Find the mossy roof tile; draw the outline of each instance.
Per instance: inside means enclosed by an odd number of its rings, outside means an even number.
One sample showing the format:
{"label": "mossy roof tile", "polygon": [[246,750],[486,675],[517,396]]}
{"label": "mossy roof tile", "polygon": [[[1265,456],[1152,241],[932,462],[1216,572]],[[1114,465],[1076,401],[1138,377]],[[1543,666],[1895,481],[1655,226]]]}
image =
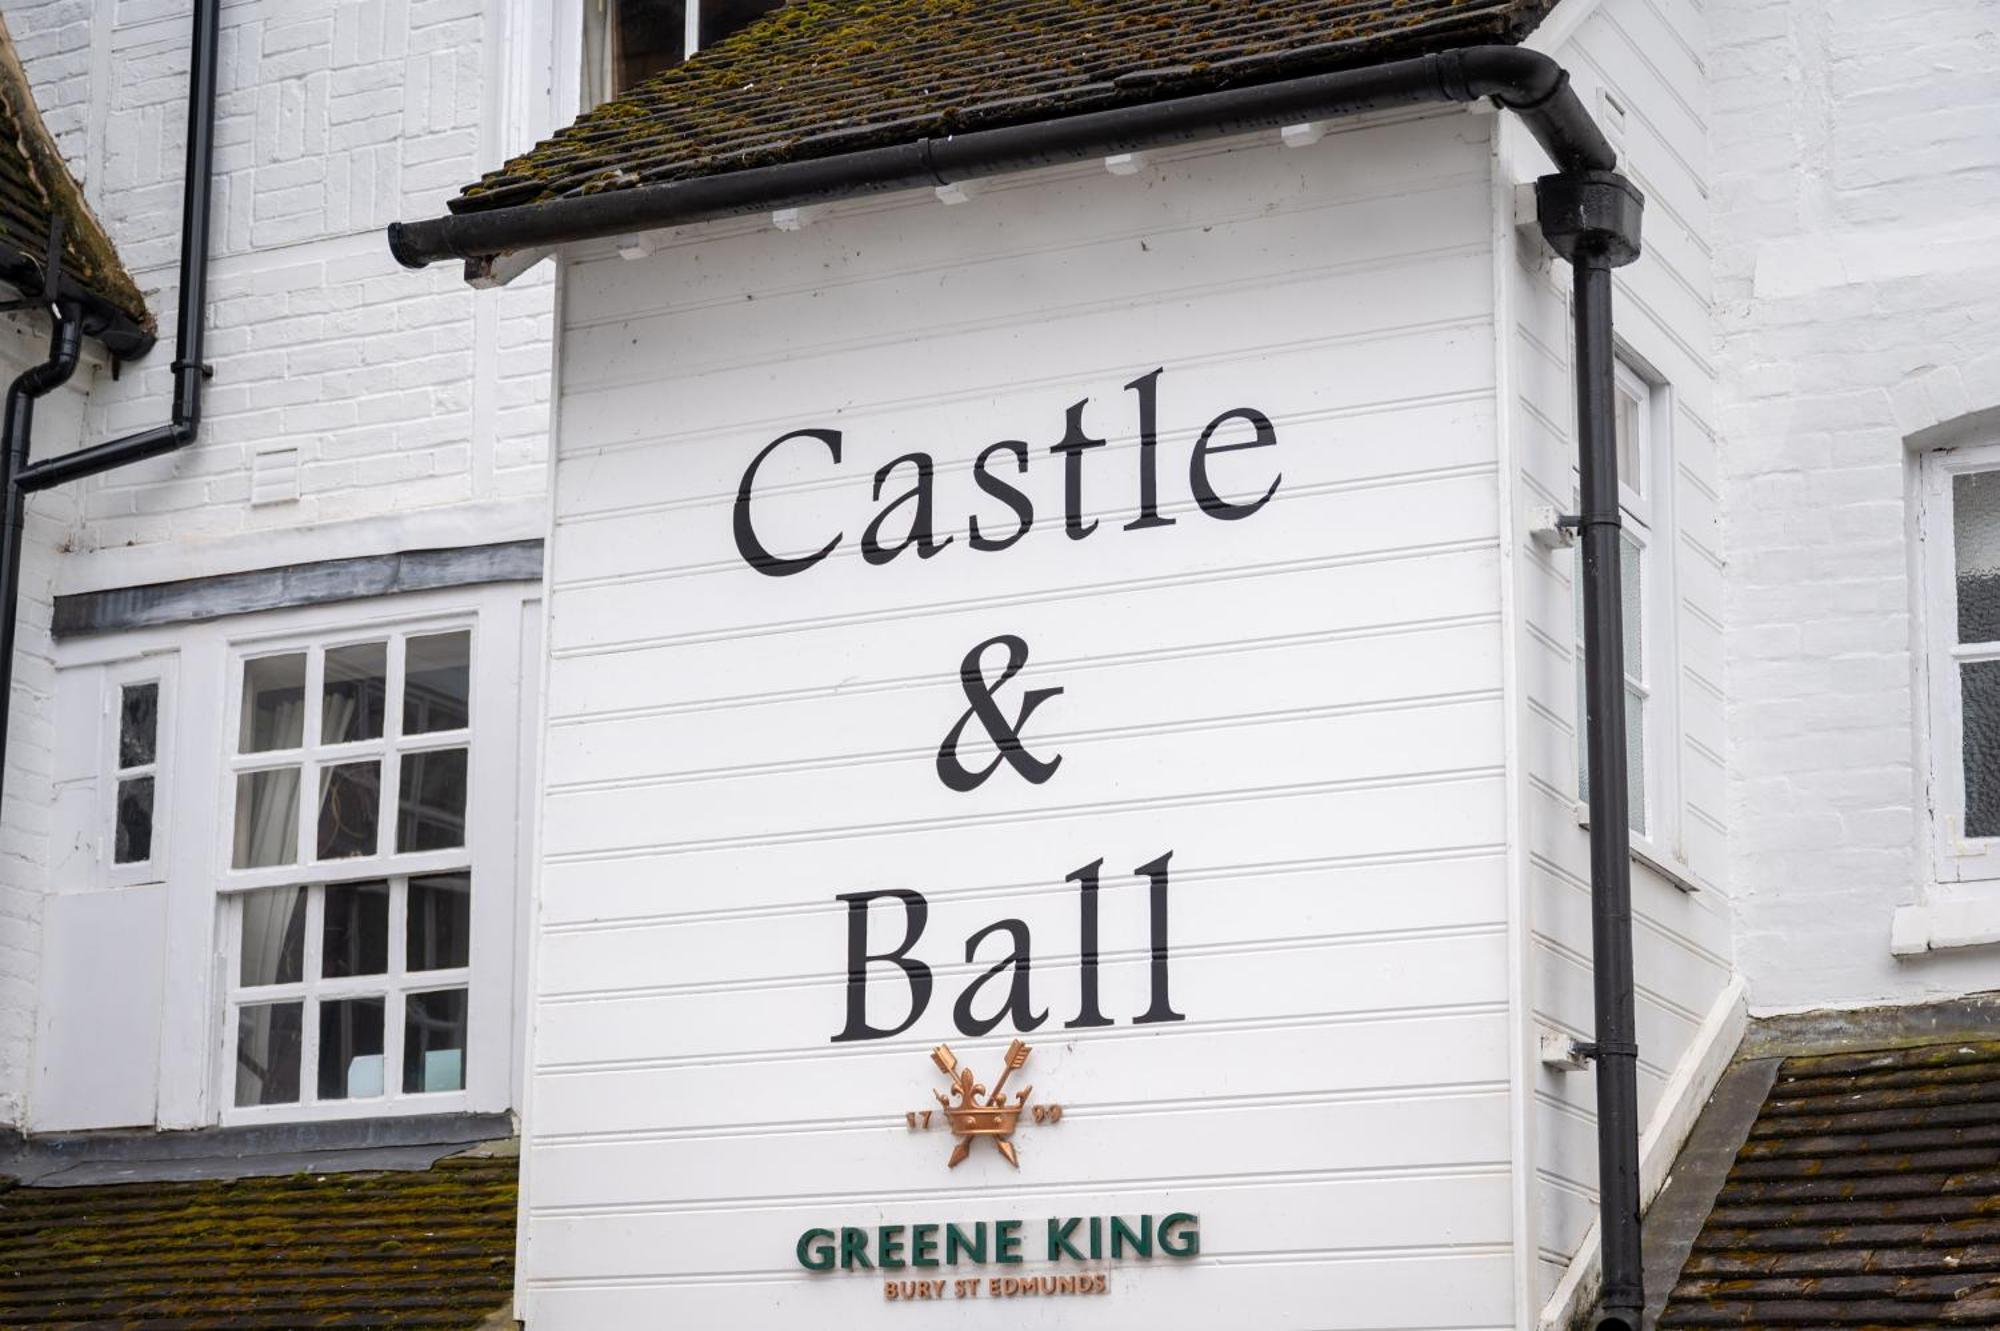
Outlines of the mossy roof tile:
{"label": "mossy roof tile", "polygon": [[1764,1328],[2000,1327],[2000,1039],[1785,1060],[1660,1318],[1661,1331],[1700,1327]]}
{"label": "mossy roof tile", "polygon": [[470,1331],[507,1303],[513,1280],[517,1169],[512,1158],[458,1157],[421,1172],[333,1174],[62,1188],[0,1188],[0,1326],[47,1331],[70,1327],[130,1328],[134,1331],[249,1331],[253,1328],[354,1327]]}
{"label": "mossy roof tile", "polygon": [[471,185],[450,203],[456,213],[528,204],[1019,123],[1350,67],[1475,43],[1519,41],[1553,5],[1554,0],[796,0],[613,100]]}
{"label": "mossy roof tile", "polygon": [[89,208],[41,118],[30,84],[4,22],[0,19],[0,280],[38,287],[53,215],[64,218],[63,269],[84,291],[126,316],[146,332],[154,332],[154,320],[140,291],[121,262],[107,234]]}

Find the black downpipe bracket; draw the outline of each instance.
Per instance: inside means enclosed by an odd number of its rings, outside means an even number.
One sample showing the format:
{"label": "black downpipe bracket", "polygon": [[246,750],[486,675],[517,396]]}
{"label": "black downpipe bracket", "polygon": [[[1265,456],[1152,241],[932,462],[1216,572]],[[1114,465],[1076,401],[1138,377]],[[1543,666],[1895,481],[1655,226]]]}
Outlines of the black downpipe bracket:
{"label": "black downpipe bracket", "polygon": [[1538,220],[1551,247],[1571,264],[1574,276],[1579,463],[1583,513],[1568,523],[1581,528],[1593,919],[1597,1083],[1603,1331],[1638,1331],[1642,1308],[1637,1098],[1618,486],[1616,466],[1611,271],[1638,258],[1643,197],[1616,170],[1617,158],[1555,60],[1514,46],[1482,46],[1349,70],[783,164],[390,225],[387,240],[396,259],[414,269],[445,259],[465,260],[470,278],[490,273],[500,256],[568,243],[893,190],[925,188],[1164,145],[1228,136],[1359,112],[1488,99],[1518,115],[1558,170],[1537,182]]}
{"label": "black downpipe bracket", "polygon": [[0,788],[4,788],[6,741],[11,704],[27,493],[168,452],[193,442],[198,433],[203,383],[209,372],[203,362],[220,0],[194,0],[176,351],[171,417],[166,424],[40,462],[30,461],[35,401],[67,383],[77,364],[87,321],[85,310],[73,300],[56,301],[48,360],[19,374],[7,391],[4,412],[4,441],[0,441],[0,599]]}

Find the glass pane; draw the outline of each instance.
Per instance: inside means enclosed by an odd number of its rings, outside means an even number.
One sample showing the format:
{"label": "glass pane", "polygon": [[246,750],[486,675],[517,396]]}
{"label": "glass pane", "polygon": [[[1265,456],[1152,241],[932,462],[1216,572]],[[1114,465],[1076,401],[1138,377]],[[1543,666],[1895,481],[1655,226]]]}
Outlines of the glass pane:
{"label": "glass pane", "polygon": [[1641,406],[1630,394],[1621,388],[1614,395],[1614,433],[1617,456],[1618,480],[1627,490],[1642,496],[1646,489],[1641,443]]}
{"label": "glass pane", "polygon": [[389,920],[389,886],[385,881],[331,885],[324,889],[325,898],[322,945],[322,975],[329,978],[381,974],[387,971]]}
{"label": "glass pane", "polygon": [[1643,834],[1647,832],[1646,737],[1644,721],[1645,702],[1643,696],[1628,690],[1625,699],[1627,740],[1628,823],[1633,832]]}
{"label": "glass pane", "polygon": [[239,1010],[236,1060],[235,1105],[242,1106],[296,1103],[299,1098],[302,1016],[301,1002],[248,1006]]}
{"label": "glass pane", "polygon": [[156,753],[158,685],[155,681],[142,684],[128,685],[122,689],[119,749],[119,768],[126,769],[149,765],[154,762]]}
{"label": "glass pane", "polygon": [[241,915],[240,984],[246,987],[299,982],[303,977],[303,951],[308,889],[301,886],[286,886],[245,893],[242,897]]}
{"label": "glass pane", "polygon": [[406,735],[464,728],[468,724],[469,672],[469,632],[410,638],[406,645],[403,715],[403,729]]}
{"label": "glass pane", "polygon": [[114,862],[118,864],[143,863],[151,859],[153,822],[154,778],[149,776],[123,780],[118,783],[114,845]]}
{"label": "glass pane", "polygon": [[240,752],[254,752],[298,748],[303,742],[303,720],[306,656],[302,653],[246,660],[239,737]]}
{"label": "glass pane", "polygon": [[465,843],[464,833],[467,778],[467,749],[450,749],[402,756],[396,848],[401,852],[462,847]]}
{"label": "glass pane", "polygon": [[319,1038],[317,1092],[319,1100],[378,1097],[384,1090],[384,1000],[380,998],[322,1001],[319,1007]]}
{"label": "glass pane", "polygon": [[331,649],[325,654],[321,743],[334,744],[381,738],[383,731],[387,692],[387,643],[370,643]]}
{"label": "glass pane", "polygon": [[1955,568],[1958,609],[1958,640],[1963,643],[2000,641],[2000,470],[1956,475],[1953,481],[1953,513]]}
{"label": "glass pane", "polygon": [[1965,798],[1965,836],[1970,837],[2000,837],[2000,662],[1978,662],[1961,665],[1961,696]]}
{"label": "glass pane", "polygon": [[700,47],[705,48],[746,26],[757,18],[784,6],[789,0],[699,0]]}
{"label": "glass pane", "polygon": [[464,1088],[467,997],[465,989],[410,994],[406,1000],[403,1069],[403,1089],[405,1093],[456,1091]]}
{"label": "glass pane", "polygon": [[294,863],[297,857],[300,772],[295,768],[238,774],[232,867],[241,869]]}
{"label": "glass pane", "polygon": [[375,759],[321,769],[317,841],[317,856],[323,860],[375,854],[378,848],[380,796],[380,761]]}
{"label": "glass pane", "polygon": [[617,17],[612,33],[613,93],[622,92],[654,74],[679,64],[684,57],[685,33],[685,0],[613,0]]}
{"label": "glass pane", "polygon": [[1621,612],[1623,623],[1624,671],[1627,678],[1643,682],[1646,677],[1644,652],[1645,624],[1643,588],[1644,570],[1644,549],[1629,536],[1621,532],[1620,549]]}
{"label": "glass pane", "polygon": [[409,885],[406,969],[413,972],[467,966],[469,958],[469,874],[459,873],[412,878]]}

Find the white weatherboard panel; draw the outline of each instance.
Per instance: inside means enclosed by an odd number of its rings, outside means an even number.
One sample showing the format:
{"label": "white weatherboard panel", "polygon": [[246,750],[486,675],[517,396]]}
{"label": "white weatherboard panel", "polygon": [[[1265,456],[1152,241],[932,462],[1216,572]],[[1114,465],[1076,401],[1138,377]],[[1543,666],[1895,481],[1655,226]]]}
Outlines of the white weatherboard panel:
{"label": "white weatherboard panel", "polygon": [[[537,1331],[612,1325],[1212,1327],[1226,1317],[1275,1328],[1505,1326],[1515,1321],[1507,1037],[1506,815],[1486,121],[1454,114],[1333,135],[1309,153],[1243,146],[1186,152],[1136,180],[1074,170],[1001,183],[967,208],[877,200],[792,234],[734,225],[681,232],[643,262],[581,257],[567,271],[522,1286]],[[809,1228],[1024,1219],[1026,1264],[888,1273],[908,1278],[1105,1272],[1105,1295],[888,1302],[880,1272],[806,1272],[793,1251]],[[1015,1033],[1034,1048],[1014,1083],[1065,1118],[1017,1130],[1018,1171],[986,1142],[951,1170],[951,1134],[907,1125],[943,1083],[928,1053],[945,1040],[989,1083]],[[1199,1214],[1198,1257],[1049,1264],[1041,1226],[1049,1216]],[[919,450],[933,462],[936,552],[865,561],[861,532],[914,478],[915,464],[876,470]],[[1190,456],[1209,421],[1244,407],[1267,415],[1277,444],[1211,455],[1215,491],[1246,509],[1277,477],[1269,503],[1223,521],[1192,498]],[[922,896],[929,1008],[901,1031],[911,989],[892,964],[849,956],[856,919],[872,954],[894,948],[910,919],[892,892]],[[782,434],[840,431],[841,460],[817,437],[782,444],[756,476],[749,510],[757,539],[777,558],[832,552],[794,576],[759,573],[738,543],[734,506],[747,466]],[[999,440],[1023,440],[1025,473],[1003,452],[993,471],[1033,504],[1033,527],[1006,550],[971,549],[968,515],[997,537],[1015,529],[1006,499],[975,483],[973,460]],[[966,940],[1005,919],[1032,941],[1023,1031],[1003,971],[958,1015],[959,997],[1009,951],[1008,933]],[[1141,377],[1156,369],[1157,525],[1138,530]],[[954,758],[978,771],[1016,726],[1027,757],[966,790],[940,778],[940,744],[971,713]],[[1092,439],[1073,506],[1058,444],[1071,419]],[[1076,871],[1099,860],[1091,979]],[[1211,447],[1254,440],[1252,418],[1220,424]],[[997,683],[1007,635],[1027,653],[1017,674]],[[1075,1026],[1092,988],[1108,1025]],[[884,523],[890,545],[908,530],[909,505]],[[1171,851],[1162,889],[1140,869]],[[1001,734],[973,710],[990,689]],[[1134,1023],[1165,1003],[1185,1020]],[[992,640],[970,683],[964,658]]]}

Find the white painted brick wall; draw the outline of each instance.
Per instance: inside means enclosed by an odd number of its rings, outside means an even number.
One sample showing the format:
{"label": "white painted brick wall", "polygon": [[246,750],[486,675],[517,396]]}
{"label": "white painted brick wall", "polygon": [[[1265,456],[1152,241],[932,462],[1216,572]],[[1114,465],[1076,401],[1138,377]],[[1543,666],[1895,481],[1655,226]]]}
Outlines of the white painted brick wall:
{"label": "white painted brick wall", "polygon": [[1892,910],[1917,900],[1926,871],[1913,726],[1911,593],[1905,495],[1905,436],[1970,409],[2000,405],[2000,34],[1996,0],[1724,0],[1712,7],[1716,246],[1724,393],[1721,413],[1728,575],[1732,875],[1738,910],[1738,954],[1757,1011],[1915,999],[2000,986],[1992,956],[1962,953],[1897,963],[1888,951]]}
{"label": "white painted brick wall", "polygon": [[[543,268],[501,293],[471,293],[452,265],[410,274],[389,258],[382,229],[394,219],[438,214],[458,187],[547,130],[549,107],[501,105],[508,63],[549,59],[505,32],[539,0],[231,0],[221,16],[210,359],[216,370],[196,447],[33,500],[4,815],[0,823],[0,1124],[22,1123],[38,989],[45,876],[53,669],[48,627],[53,592],[244,569],[405,546],[539,536],[545,473],[553,283]],[[49,126],[161,323],[162,345],[114,384],[97,375],[88,399],[39,432],[38,456],[158,424],[168,416],[181,208],[189,31],[187,0],[5,0],[5,13]],[[273,447],[298,450],[298,498],[252,506],[252,457]],[[0,375],[39,358],[45,330],[0,325]]]}
{"label": "white painted brick wall", "polygon": [[[496,7],[473,0],[262,0],[224,7],[217,126],[216,232],[209,359],[216,368],[201,442],[192,450],[89,482],[71,543],[82,554],[145,549],[155,577],[270,563],[261,534],[323,523],[323,556],[346,554],[340,524],[431,509],[538,497],[543,493],[552,287],[544,268],[498,296],[475,296],[449,265],[409,274],[390,259],[381,232],[390,220],[439,214],[452,192],[525,142],[545,109],[499,106]],[[94,396],[89,433],[94,439],[158,423],[170,400],[188,52],[186,0],[12,0],[6,11],[53,129],[158,315],[166,340],[152,357]],[[254,450],[295,446],[301,467],[297,502],[253,506],[248,502]],[[70,570],[65,585],[119,580]]]}
{"label": "white painted brick wall", "polygon": [[[40,977],[43,901],[51,887],[48,872],[52,815],[48,794],[54,771],[54,653],[48,629],[56,566],[76,508],[74,497],[54,494],[31,508],[26,533],[11,711],[0,812],[0,1125],[18,1125],[24,1121]],[[61,448],[79,441],[86,392],[99,376],[95,366],[81,365],[70,387],[41,401],[37,413],[37,436]],[[7,381],[44,357],[47,341],[46,324],[11,315],[0,322],[0,376]]]}

